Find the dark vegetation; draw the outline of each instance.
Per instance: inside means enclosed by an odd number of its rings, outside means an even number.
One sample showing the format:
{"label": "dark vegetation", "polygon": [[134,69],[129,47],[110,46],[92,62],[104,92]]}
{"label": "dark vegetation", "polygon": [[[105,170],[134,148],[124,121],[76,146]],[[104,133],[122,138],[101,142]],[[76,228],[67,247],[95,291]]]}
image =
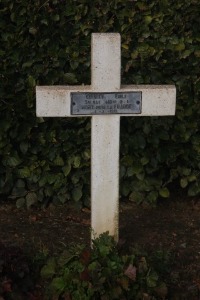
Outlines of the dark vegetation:
{"label": "dark vegetation", "polygon": [[[16,202],[17,207],[39,207],[43,209],[52,204],[63,204],[71,201],[79,206],[90,207],[90,119],[51,119],[35,118],[35,85],[55,85],[90,84],[90,45],[92,32],[120,32],[122,40],[122,84],[175,84],[177,89],[177,108],[175,117],[141,118],[122,118],[121,129],[120,192],[121,198],[141,203],[155,204],[159,197],[167,198],[181,187],[190,198],[200,194],[200,163],[199,98],[200,78],[199,63],[200,55],[199,18],[200,4],[198,0],[154,1],[134,0],[89,1],[85,0],[38,0],[34,1],[22,0],[0,0],[0,191],[1,199]],[[165,232],[164,249],[159,250],[155,245],[150,254],[134,247],[120,248],[106,235],[96,242],[92,250],[87,246],[67,246],[63,254],[49,255],[44,251],[25,249],[24,245],[12,245],[13,239],[7,227],[5,229],[10,240],[4,245],[0,244],[0,300],[29,300],[50,299],[54,300],[89,299],[200,299],[199,292],[200,288],[199,269],[193,264],[199,259],[198,224],[187,216],[188,229],[197,234],[192,241],[188,238],[192,245],[194,257],[188,251],[183,232],[180,249],[175,247]],[[178,285],[183,289],[181,296],[176,296],[170,288]],[[122,229],[124,238],[131,238],[135,224],[126,231]],[[181,286],[179,273],[171,270],[175,262],[182,272],[183,282]],[[184,286],[190,275],[193,279],[188,289],[189,293],[184,296]],[[183,267],[189,258],[193,261],[187,269]],[[150,232],[148,241],[150,245],[155,232]],[[161,221],[157,225],[161,232],[165,230]],[[181,252],[187,253],[182,259]],[[173,238],[177,237],[176,229]],[[143,220],[148,219],[148,213]],[[195,276],[191,275],[195,269]]]}
{"label": "dark vegetation", "polygon": [[0,66],[1,74],[0,103],[0,185],[1,194],[17,201],[18,208],[24,205],[28,207],[38,202],[45,206],[48,202],[63,203],[71,200],[86,206],[90,205],[89,187],[90,159],[90,119],[67,119],[55,118],[49,119],[35,118],[35,85],[90,84],[90,45],[92,32],[120,32],[122,39],[122,84],[175,84],[177,89],[177,104],[176,117],[140,118],[123,118],[121,123],[121,175],[120,192],[122,196],[138,202],[147,201],[154,204],[158,197],[169,197],[171,184],[185,189],[189,196],[197,195],[200,190],[199,165],[200,161],[199,106],[198,100],[200,83],[199,70],[200,47],[199,42],[199,16],[200,4],[198,0],[160,1],[129,1],[119,0],[105,1],[99,0],[91,1],[79,0],[60,1],[54,0],[48,1],[0,0],[0,27],[1,33]]}
{"label": "dark vegetation", "polygon": [[[114,299],[167,299],[168,289],[162,277],[168,275],[170,266],[170,260],[167,253],[156,252],[153,257],[146,258],[145,254],[139,253],[137,249],[132,249],[132,253],[124,254],[110,236],[104,234],[94,241],[92,249],[83,245],[73,245],[56,257],[47,257],[41,252],[34,255],[26,255],[20,248],[0,246],[0,300],[7,300],[15,299],[24,300],[38,300],[46,299],[59,300],[81,299],[86,300],[93,299],[107,300]],[[159,268],[162,264],[162,269]]]}

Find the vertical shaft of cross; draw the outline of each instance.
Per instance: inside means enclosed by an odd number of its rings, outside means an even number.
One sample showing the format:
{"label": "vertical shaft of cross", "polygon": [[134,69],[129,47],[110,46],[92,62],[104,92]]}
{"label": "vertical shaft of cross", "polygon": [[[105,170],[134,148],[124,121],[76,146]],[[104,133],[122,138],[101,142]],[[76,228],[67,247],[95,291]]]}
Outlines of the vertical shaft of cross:
{"label": "vertical shaft of cross", "polygon": [[[91,222],[92,230],[92,238],[93,238],[108,230],[110,235],[114,236],[115,240],[118,240],[118,220],[119,182],[119,145],[120,123],[120,116],[116,115],[103,115],[99,116],[96,115],[92,117],[91,166],[91,200],[92,218]],[[92,39],[92,89],[97,92],[117,92],[120,88],[121,50],[120,34],[111,34],[93,34]]]}
{"label": "vertical shaft of cross", "polygon": [[121,41],[120,34],[116,33],[92,33],[92,46],[91,69],[91,77],[92,89],[96,91],[105,92],[111,92],[116,91],[120,89],[121,81]]}

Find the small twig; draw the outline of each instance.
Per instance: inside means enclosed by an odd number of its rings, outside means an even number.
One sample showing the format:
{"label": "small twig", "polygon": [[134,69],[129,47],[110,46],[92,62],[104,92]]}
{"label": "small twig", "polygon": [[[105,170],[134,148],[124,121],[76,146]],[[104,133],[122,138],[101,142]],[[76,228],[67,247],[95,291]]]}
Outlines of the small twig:
{"label": "small twig", "polygon": [[48,2],[50,1],[48,0],[46,1],[39,7],[38,11]]}

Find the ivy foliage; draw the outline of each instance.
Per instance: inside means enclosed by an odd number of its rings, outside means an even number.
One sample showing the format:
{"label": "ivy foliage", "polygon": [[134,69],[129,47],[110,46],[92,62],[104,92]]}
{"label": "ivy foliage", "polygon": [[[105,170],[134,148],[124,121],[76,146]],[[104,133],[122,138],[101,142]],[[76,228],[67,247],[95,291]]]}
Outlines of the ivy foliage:
{"label": "ivy foliage", "polygon": [[121,136],[120,187],[122,196],[138,202],[146,200],[153,204],[158,197],[168,197],[170,193],[169,184],[177,182],[191,197],[200,193],[199,169],[200,165],[199,99],[200,81],[199,61],[200,57],[199,16],[200,4],[198,0],[155,0],[148,3],[144,0],[133,1],[115,0],[108,1],[100,0],[89,1],[85,0],[38,0],[34,1],[22,0],[0,0],[0,153],[0,194],[16,199],[18,208],[24,205],[28,207],[38,202],[45,204],[50,201],[66,203],[69,199],[89,206],[90,166],[90,118],[67,119],[63,118],[35,118],[35,85],[49,85],[90,84],[90,45],[92,32],[120,32],[122,40],[122,83],[131,84],[175,84],[177,89],[177,104],[176,117],[138,118],[121,118]]}
{"label": "ivy foliage", "polygon": [[[168,273],[164,266],[163,274],[155,269],[151,261],[149,262],[147,258],[139,253],[137,249],[132,249],[131,254],[127,255],[122,255],[112,237],[105,233],[93,241],[93,246],[92,250],[82,245],[71,246],[58,257],[49,257],[45,264],[41,270],[41,277],[43,285],[46,287],[47,300],[57,299],[73,299],[71,300],[82,299],[86,300],[95,299],[139,299],[154,299],[152,300],[166,299],[168,292],[167,284],[162,280],[162,275]],[[158,254],[156,254],[159,262]]]}

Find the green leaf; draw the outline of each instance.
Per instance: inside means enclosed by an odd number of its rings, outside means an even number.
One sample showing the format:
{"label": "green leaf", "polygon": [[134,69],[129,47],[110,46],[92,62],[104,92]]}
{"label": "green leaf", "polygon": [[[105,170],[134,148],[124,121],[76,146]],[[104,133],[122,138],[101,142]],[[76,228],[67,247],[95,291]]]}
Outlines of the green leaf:
{"label": "green leaf", "polygon": [[139,162],[134,162],[132,166],[133,172],[135,174],[141,173],[143,171],[143,167],[141,163]]}
{"label": "green leaf", "polygon": [[149,163],[149,158],[147,157],[142,157],[140,161],[141,161],[141,163],[143,166]]}
{"label": "green leaf", "polygon": [[55,258],[50,258],[45,266],[43,266],[43,268],[41,270],[41,277],[45,279],[49,279],[52,278],[55,273],[56,269],[56,263]]}
{"label": "green leaf", "polygon": [[62,204],[67,203],[65,202],[69,199],[68,198],[66,194],[60,194],[62,195],[58,195],[57,197]]}
{"label": "green leaf", "polygon": [[50,172],[47,176],[47,182],[50,184],[54,183],[57,179],[57,176],[54,174],[50,174]]}
{"label": "green leaf", "polygon": [[157,286],[158,282],[158,274],[155,272],[149,272],[151,273],[147,276],[146,280],[147,284],[148,287],[153,288]]}
{"label": "green leaf", "polygon": [[77,60],[75,60],[75,57],[74,59],[70,61],[70,65],[72,69],[72,70],[76,70],[79,65],[79,61]]}
{"label": "green leaf", "polygon": [[130,47],[126,44],[122,44],[122,48],[126,49],[127,51],[129,48]]}
{"label": "green leaf", "polygon": [[151,191],[147,196],[146,200],[150,203],[153,204],[155,204],[158,197],[158,192],[156,191]]}
{"label": "green leaf", "polygon": [[35,192],[29,192],[26,196],[26,203],[28,210],[32,205],[36,204],[38,199],[37,200],[37,196]]}
{"label": "green leaf", "polygon": [[58,294],[56,293],[60,294],[65,290],[66,284],[66,283],[63,277],[56,277],[55,279],[54,277],[50,285],[50,290],[55,293]]}
{"label": "green leaf", "polygon": [[200,185],[197,183],[199,182],[195,182],[194,184],[193,182],[189,188],[188,192],[188,196],[195,196],[200,193]]}
{"label": "green leaf", "polygon": [[40,187],[45,186],[48,180],[47,176],[45,173],[39,180],[39,185]]}
{"label": "green leaf", "polygon": [[137,50],[134,50],[131,54],[131,58],[134,59],[136,59],[137,58],[139,54]]}
{"label": "green leaf", "polygon": [[37,117],[36,122],[40,124],[40,123],[44,123],[45,122],[43,117]]}
{"label": "green leaf", "polygon": [[136,174],[136,176],[138,179],[143,181],[145,177],[145,173],[143,172],[141,173]]}
{"label": "green leaf", "polygon": [[44,192],[45,194],[45,196],[50,197],[53,195],[53,190],[52,186],[45,186]]}
{"label": "green leaf", "polygon": [[190,182],[192,182],[197,180],[197,176],[195,175],[191,175],[187,177],[187,180]]}
{"label": "green leaf", "polygon": [[18,180],[17,181],[15,186],[21,188],[25,188],[25,181],[20,179]]}
{"label": "green leaf", "polygon": [[71,165],[69,164],[68,164],[62,168],[63,172],[65,176],[68,176],[69,172],[70,174],[71,169]]}
{"label": "green leaf", "polygon": [[27,80],[29,87],[33,87],[32,88],[36,86],[36,82],[34,77],[30,75],[29,75]]}
{"label": "green leaf", "polygon": [[122,186],[122,191],[121,191],[123,196],[127,197],[128,195],[131,191],[130,183],[129,185],[126,181]]}
{"label": "green leaf", "polygon": [[90,150],[85,150],[83,154],[85,159],[89,160],[91,158],[91,154]]}
{"label": "green leaf", "polygon": [[77,168],[79,168],[81,162],[81,158],[78,156],[77,155],[74,159],[74,163],[73,161],[74,165],[74,167]]}
{"label": "green leaf", "polygon": [[52,18],[54,22],[55,20],[56,22],[60,20],[60,17],[57,13],[55,16],[54,14]]}
{"label": "green leaf", "polygon": [[63,76],[64,83],[73,84],[77,83],[77,80],[75,74],[71,73],[65,73]]}
{"label": "green leaf", "polygon": [[127,167],[131,165],[132,165],[133,161],[133,157],[132,157],[129,155],[125,156],[124,156],[122,160],[123,165]]}
{"label": "green leaf", "polygon": [[81,199],[82,195],[82,188],[81,187],[77,187],[73,189],[72,194],[73,200],[77,202]]}
{"label": "green leaf", "polygon": [[189,168],[182,168],[181,170],[183,175],[188,176],[190,175],[191,171],[191,169]]}
{"label": "green leaf", "polygon": [[198,58],[200,58],[200,50],[196,50],[194,53],[194,55]]}
{"label": "green leaf", "polygon": [[27,189],[26,191],[25,187],[19,187],[15,186],[12,191],[11,197],[14,198],[20,197],[24,197],[27,193]]}
{"label": "green leaf", "polygon": [[30,27],[29,29],[29,33],[33,35],[35,35],[37,33],[37,29],[33,27]]}
{"label": "green leaf", "polygon": [[134,171],[133,167],[128,167],[127,170],[126,175],[129,177],[133,176],[134,172]]}
{"label": "green leaf", "polygon": [[184,179],[183,177],[180,181],[180,185],[183,189],[184,188],[188,185],[188,181],[186,177]]}
{"label": "green leaf", "polygon": [[120,167],[120,178],[124,177],[126,173],[126,169],[122,164]]}
{"label": "green leaf", "polygon": [[54,161],[53,161],[56,166],[64,166],[64,161],[62,157],[58,156],[57,156]]}
{"label": "green leaf", "polygon": [[7,158],[7,165],[11,167],[15,167],[21,164],[22,161],[21,160],[18,156],[15,156]]}
{"label": "green leaf", "polygon": [[17,208],[21,208],[25,205],[26,201],[25,198],[19,198],[16,202],[16,206]]}
{"label": "green leaf", "polygon": [[62,187],[64,182],[65,182],[64,177],[62,173],[59,173],[56,177],[56,178],[53,188],[54,186],[55,191],[56,190]]}
{"label": "green leaf", "polygon": [[130,195],[129,198],[129,200],[137,203],[138,204],[142,203],[144,199],[144,194],[140,192],[133,191]]}
{"label": "green leaf", "polygon": [[22,141],[20,144],[20,149],[23,154],[26,154],[28,149],[29,145],[27,141]]}
{"label": "green leaf", "polygon": [[34,61],[28,61],[22,64],[22,68],[28,68],[32,66],[33,62]]}
{"label": "green leaf", "polygon": [[99,268],[99,263],[97,261],[93,261],[93,262],[89,264],[88,269],[89,271],[93,271],[97,270],[98,266]]}
{"label": "green leaf", "polygon": [[19,178],[29,178],[31,174],[31,173],[28,167],[25,167],[17,170]]}
{"label": "green leaf", "polygon": [[77,173],[73,174],[71,178],[73,184],[76,185],[80,180],[80,174],[77,170]]}
{"label": "green leaf", "polygon": [[146,15],[144,19],[146,24],[150,24],[151,23],[153,18],[152,17],[151,15],[147,15],[147,17]]}
{"label": "green leaf", "polygon": [[174,50],[177,51],[183,51],[185,48],[185,44],[182,42],[176,45],[175,46]]}
{"label": "green leaf", "polygon": [[168,188],[165,187],[159,190],[159,195],[164,198],[168,198],[170,196],[170,192],[169,192]]}

